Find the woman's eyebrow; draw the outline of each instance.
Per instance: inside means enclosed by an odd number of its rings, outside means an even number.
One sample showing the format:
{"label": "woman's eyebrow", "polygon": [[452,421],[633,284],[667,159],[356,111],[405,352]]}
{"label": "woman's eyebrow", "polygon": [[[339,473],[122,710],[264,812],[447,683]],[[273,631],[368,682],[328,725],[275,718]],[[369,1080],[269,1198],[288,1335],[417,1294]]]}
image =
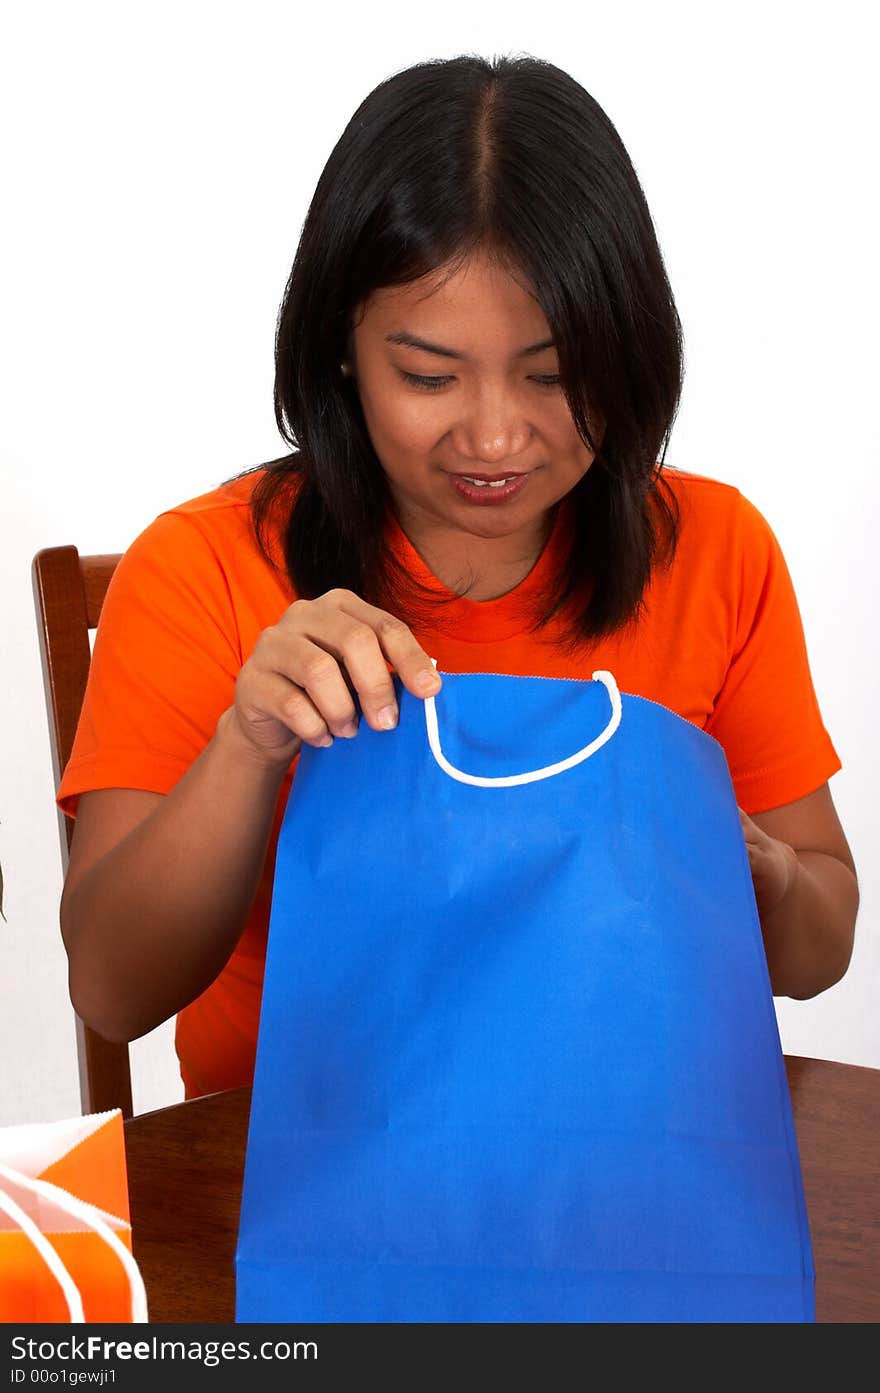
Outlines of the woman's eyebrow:
{"label": "woman's eyebrow", "polygon": [[[459,351],[435,344],[402,331],[386,335],[384,340],[389,343],[415,348],[425,352],[440,356],[467,361],[467,355]],[[544,350],[555,346],[555,341],[551,338],[519,350],[514,356],[523,357],[536,354]]]}

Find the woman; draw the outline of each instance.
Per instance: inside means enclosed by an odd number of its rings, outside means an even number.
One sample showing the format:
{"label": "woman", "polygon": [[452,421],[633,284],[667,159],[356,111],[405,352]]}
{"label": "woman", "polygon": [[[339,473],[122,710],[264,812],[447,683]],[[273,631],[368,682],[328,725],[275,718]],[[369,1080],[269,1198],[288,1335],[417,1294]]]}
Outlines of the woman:
{"label": "woman", "polygon": [[858,896],[854,865],[826,783],[841,766],[816,704],[795,596],[780,548],[765,520],[735,487],[662,466],[683,380],[680,325],[644,195],[615,129],[591,97],[563,71],[532,58],[466,58],[420,64],[384,81],[356,110],[318,181],[281,309],[276,346],[275,419],[293,453],[161,514],[131,545],[114,575],[98,630],[85,705],[56,801],[77,823],[60,912],[74,1004],[82,1017],[109,1040],[132,1040],[178,1012],[177,1047],[187,1097],[251,1082],[276,843],[301,744],[356,737],[359,716],[392,739],[396,715],[390,670],[419,698],[438,689],[432,668],[588,678],[596,667],[613,670],[621,689],[657,700],[712,734],[725,749],[740,807],[774,992],[808,998],[840,980],[850,961]]}

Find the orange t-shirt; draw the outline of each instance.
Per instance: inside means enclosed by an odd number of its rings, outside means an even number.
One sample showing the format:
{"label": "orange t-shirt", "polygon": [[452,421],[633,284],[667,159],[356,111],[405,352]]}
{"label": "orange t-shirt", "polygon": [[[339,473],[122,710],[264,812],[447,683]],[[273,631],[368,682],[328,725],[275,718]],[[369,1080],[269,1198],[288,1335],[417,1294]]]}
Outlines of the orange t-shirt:
{"label": "orange t-shirt", "polygon": [[[780,546],[764,517],[733,485],[668,467],[663,471],[676,493],[682,513],[679,547],[672,568],[656,570],[646,591],[646,618],[571,658],[551,646],[558,623],[530,635],[524,602],[557,570],[571,523],[563,505],[540,558],[528,576],[506,596],[481,603],[459,597],[438,608],[436,621],[413,632],[441,670],[590,679],[594,668],[611,670],[621,691],[655,700],[714,736],[725,751],[738,803],[749,814],[776,807],[811,793],[842,767],[816,703],[797,600]],[[74,744],[57,793],[57,806],[74,818],[80,791],[114,787],[169,792],[212,738],[219,716],[234,703],[234,681],[264,628],[275,623],[296,597],[283,575],[275,574],[257,548],[247,505],[261,470],[163,512],[133,541],[113,574],[96,634],[88,685]],[[252,910],[239,944],[214,984],[177,1017],[176,1046],[187,1097],[252,1082],[277,840],[297,761],[293,762],[279,794],[264,870]],[[443,596],[451,595],[431,573],[395,520],[389,522],[392,547],[409,572]]]}

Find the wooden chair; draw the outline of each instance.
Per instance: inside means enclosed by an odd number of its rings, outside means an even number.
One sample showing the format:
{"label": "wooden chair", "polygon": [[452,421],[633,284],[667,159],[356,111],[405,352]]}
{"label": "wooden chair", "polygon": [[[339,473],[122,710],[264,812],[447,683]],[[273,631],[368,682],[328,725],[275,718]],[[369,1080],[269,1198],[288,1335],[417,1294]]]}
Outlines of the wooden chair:
{"label": "wooden chair", "polygon": [[[39,551],[31,564],[56,791],[69,758],[86,689],[91,656],[88,631],[96,628],[108,585],[120,555],[80,556],[75,546],[60,546]],[[76,1016],[77,1048],[81,1101],[84,1114],[120,1108],[126,1119],[133,1114],[129,1052],[128,1044],[106,1041]],[[74,821],[58,810],[62,865],[66,877]]]}

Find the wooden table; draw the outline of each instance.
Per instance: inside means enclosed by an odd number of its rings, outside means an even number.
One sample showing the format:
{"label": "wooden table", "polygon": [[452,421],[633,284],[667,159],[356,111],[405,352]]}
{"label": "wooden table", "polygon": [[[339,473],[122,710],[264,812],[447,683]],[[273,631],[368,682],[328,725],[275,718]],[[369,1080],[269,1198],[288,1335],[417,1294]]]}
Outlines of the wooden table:
{"label": "wooden table", "polygon": [[[145,1280],[152,1322],[234,1322],[234,1266],[251,1090],[239,1088],[132,1118],[125,1127],[134,1251]],[[816,1315],[821,1322],[880,1322],[880,1070],[791,1056],[785,1059],[798,1140],[816,1272]]]}

